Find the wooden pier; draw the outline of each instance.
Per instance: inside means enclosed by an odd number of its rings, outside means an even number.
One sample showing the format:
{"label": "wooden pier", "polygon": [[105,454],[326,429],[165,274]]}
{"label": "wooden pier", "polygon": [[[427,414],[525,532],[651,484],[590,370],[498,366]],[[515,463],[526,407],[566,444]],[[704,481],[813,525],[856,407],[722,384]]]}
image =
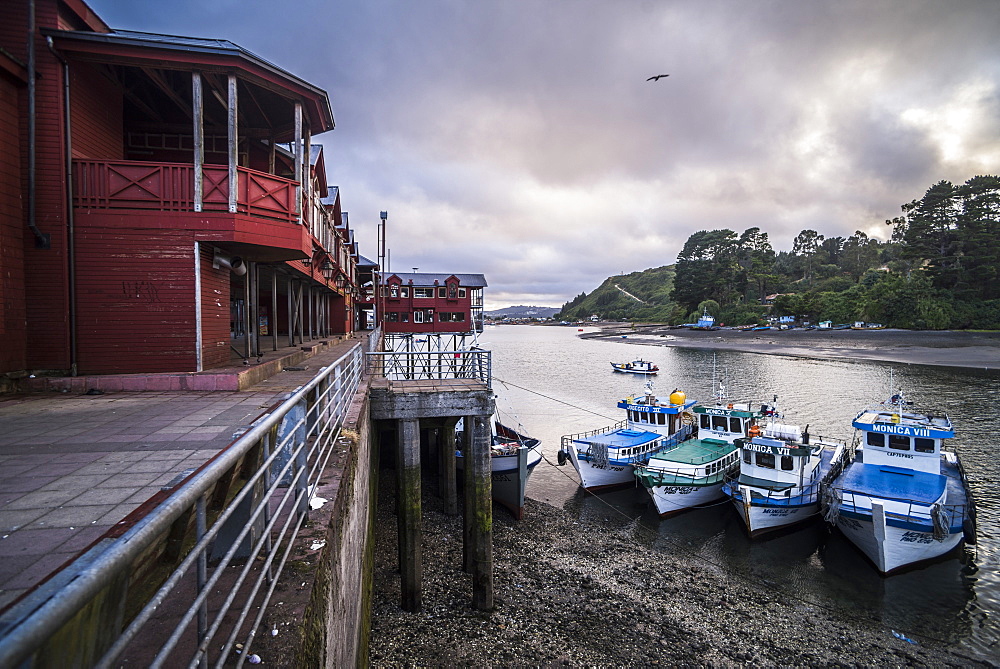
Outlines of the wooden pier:
{"label": "wooden pier", "polygon": [[494,411],[493,393],[486,382],[476,379],[447,379],[391,380],[376,377],[370,385],[371,415],[372,420],[396,422],[396,440],[399,555],[402,607],[409,611],[419,611],[422,605],[421,588],[422,573],[421,558],[422,523],[420,441],[421,421],[427,428],[437,428],[441,437],[438,441],[439,461],[437,467],[441,480],[441,493],[450,512],[457,513],[455,425],[461,417],[465,423],[463,451],[466,457],[464,471],[464,568],[473,578],[473,606],[481,611],[493,609],[492,506],[492,486],[490,452],[491,430],[490,421]]}

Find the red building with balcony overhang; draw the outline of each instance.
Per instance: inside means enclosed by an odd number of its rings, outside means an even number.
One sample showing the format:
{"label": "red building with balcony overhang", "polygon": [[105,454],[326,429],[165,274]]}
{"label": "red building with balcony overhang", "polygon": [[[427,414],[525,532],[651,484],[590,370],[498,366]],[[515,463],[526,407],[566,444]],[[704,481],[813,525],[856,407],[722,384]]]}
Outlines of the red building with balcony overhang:
{"label": "red building with balcony overhang", "polygon": [[483,332],[483,298],[486,281],[482,274],[461,274],[403,273],[388,275],[384,278],[381,297],[383,303],[381,320],[386,334],[401,333],[456,333]]}
{"label": "red building with balcony overhang", "polygon": [[335,127],[327,93],[229,41],[111,30],[82,0],[11,0],[0,25],[0,319],[0,375],[36,370],[74,374],[200,371],[316,337],[351,333],[354,327],[358,251],[336,188],[327,186],[323,151],[311,138]]}

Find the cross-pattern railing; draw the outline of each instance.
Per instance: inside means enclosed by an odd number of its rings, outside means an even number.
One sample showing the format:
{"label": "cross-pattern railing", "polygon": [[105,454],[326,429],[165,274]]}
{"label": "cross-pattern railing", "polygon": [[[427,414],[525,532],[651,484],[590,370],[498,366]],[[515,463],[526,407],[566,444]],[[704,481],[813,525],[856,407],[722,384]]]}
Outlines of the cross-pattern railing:
{"label": "cross-pattern railing", "polygon": [[482,381],[487,387],[491,387],[491,351],[476,349],[470,350],[402,352],[398,351],[367,353],[367,373],[395,381],[420,380],[465,379]]}
{"label": "cross-pattern railing", "polygon": [[[74,165],[74,206],[92,209],[141,209],[165,211],[194,211],[194,168],[193,164],[132,161],[111,161],[75,160]],[[259,171],[238,167],[237,211],[251,215],[293,222],[298,218],[296,203],[296,182]],[[230,185],[227,166],[207,165],[203,167],[203,211],[228,211]]]}

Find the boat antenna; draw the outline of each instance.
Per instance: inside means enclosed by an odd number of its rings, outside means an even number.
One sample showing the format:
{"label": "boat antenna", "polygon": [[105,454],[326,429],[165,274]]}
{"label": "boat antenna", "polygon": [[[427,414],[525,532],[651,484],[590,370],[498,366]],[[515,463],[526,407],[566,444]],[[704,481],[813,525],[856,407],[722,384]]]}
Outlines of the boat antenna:
{"label": "boat antenna", "polygon": [[648,378],[644,385],[647,395],[652,396],[653,394],[653,380]]}

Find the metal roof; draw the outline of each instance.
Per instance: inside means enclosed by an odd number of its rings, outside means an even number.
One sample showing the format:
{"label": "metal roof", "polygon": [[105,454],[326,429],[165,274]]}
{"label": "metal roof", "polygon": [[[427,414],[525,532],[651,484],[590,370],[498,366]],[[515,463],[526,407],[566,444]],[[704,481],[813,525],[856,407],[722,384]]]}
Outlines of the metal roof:
{"label": "metal roof", "polygon": [[393,273],[384,277],[387,279],[392,276],[398,276],[404,285],[412,281],[413,285],[418,286],[432,286],[436,280],[439,285],[443,285],[449,277],[454,276],[458,279],[461,285],[467,287],[488,287],[484,274],[455,274],[433,273]]}
{"label": "metal roof", "polygon": [[323,99],[331,129],[334,125],[332,110],[327,94],[324,90],[292,74],[267,60],[228,40],[159,34],[125,30],[116,30],[106,33],[87,31],[60,30],[48,28],[41,28],[43,34],[59,38],[92,43],[162,49],[188,53],[201,53],[219,56],[237,56],[296,84]]}

